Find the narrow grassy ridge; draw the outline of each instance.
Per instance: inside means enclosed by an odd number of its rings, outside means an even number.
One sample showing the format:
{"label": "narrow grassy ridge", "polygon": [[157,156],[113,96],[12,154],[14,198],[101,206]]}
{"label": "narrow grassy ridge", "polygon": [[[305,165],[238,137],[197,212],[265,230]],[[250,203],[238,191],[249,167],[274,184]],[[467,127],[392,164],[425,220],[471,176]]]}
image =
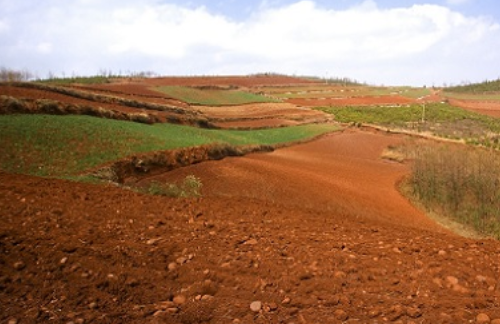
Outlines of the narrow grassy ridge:
{"label": "narrow grassy ridge", "polygon": [[178,86],[166,86],[162,87],[158,87],[157,90],[173,98],[195,105],[217,106],[234,105],[239,105],[252,103],[275,102],[275,100],[264,96],[242,91],[234,90],[204,89],[198,89],[190,87]]}
{"label": "narrow grassy ridge", "polygon": [[336,130],[336,125],[308,125],[284,128],[249,131],[225,130],[212,130],[169,124],[146,125],[123,121],[109,120],[85,116],[14,115],[0,117],[0,169],[8,172],[57,177],[74,175],[91,168],[135,154],[215,143],[238,145],[256,144],[269,145],[303,140]]}

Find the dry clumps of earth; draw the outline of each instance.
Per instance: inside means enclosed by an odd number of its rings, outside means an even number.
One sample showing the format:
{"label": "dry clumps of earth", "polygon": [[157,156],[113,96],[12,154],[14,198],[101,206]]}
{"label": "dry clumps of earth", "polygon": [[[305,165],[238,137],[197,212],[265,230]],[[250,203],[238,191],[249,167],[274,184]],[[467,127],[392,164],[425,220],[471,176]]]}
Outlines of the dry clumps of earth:
{"label": "dry clumps of earth", "polygon": [[397,185],[409,171],[408,165],[387,161],[380,158],[384,148],[403,142],[405,136],[362,130],[346,130],[305,143],[264,153],[257,153],[196,164],[141,180],[139,185],[155,180],[176,180],[192,174],[203,181],[203,196],[199,198],[170,198],[139,193],[113,185],[97,185],[0,172],[0,323],[166,323],[170,324],[221,323],[500,323],[500,242],[490,239],[475,239],[462,237],[434,222],[399,193]]}

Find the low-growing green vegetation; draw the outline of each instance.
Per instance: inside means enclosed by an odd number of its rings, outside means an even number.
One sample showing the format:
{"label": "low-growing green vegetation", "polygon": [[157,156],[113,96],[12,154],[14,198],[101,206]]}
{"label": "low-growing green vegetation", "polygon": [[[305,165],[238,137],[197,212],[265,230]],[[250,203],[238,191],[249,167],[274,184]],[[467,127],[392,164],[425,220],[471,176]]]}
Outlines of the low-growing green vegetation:
{"label": "low-growing green vegetation", "polygon": [[260,95],[248,92],[231,89],[199,89],[191,87],[177,86],[163,86],[156,89],[170,97],[183,101],[190,104],[212,106],[239,105],[253,103],[275,102],[277,100]]}
{"label": "low-growing green vegetation", "polygon": [[409,106],[387,107],[354,107],[356,106],[317,108],[318,109],[335,115],[336,119],[342,122],[349,123],[369,123],[387,125],[403,126],[407,124],[422,121],[423,113],[426,122],[435,123],[450,121],[454,121],[466,119],[482,119],[481,115],[458,108],[445,104],[426,104],[424,113],[424,106],[416,104]]}
{"label": "low-growing green vegetation", "polygon": [[365,82],[361,82],[351,78],[345,77],[330,77],[324,78],[313,76],[300,76],[300,78],[314,80],[312,81],[323,82],[329,84],[341,86],[357,86],[366,85],[366,83]]}
{"label": "low-growing green vegetation", "polygon": [[397,107],[342,107],[338,108],[332,107],[318,109],[333,114],[338,121],[346,123],[360,124],[364,123],[380,125],[387,127],[422,132],[427,132],[440,137],[455,139],[460,139],[472,144],[480,145],[491,147],[500,148],[500,120],[495,118],[469,111],[446,104],[438,103],[433,104],[417,105]]}
{"label": "low-growing green vegetation", "polygon": [[53,77],[45,79],[40,79],[36,82],[49,84],[54,85],[62,85],[79,84],[83,84],[87,85],[92,84],[101,84],[110,83],[112,76],[95,75],[97,76],[85,76],[63,77]]}
{"label": "low-growing green vegetation", "polygon": [[47,78],[40,78],[35,81],[46,84],[57,85],[61,86],[75,84],[82,84],[86,85],[111,83],[113,79],[126,78],[134,78],[132,77],[145,78],[150,77],[155,75],[155,73],[150,71],[138,72],[128,72],[127,74],[115,73],[111,71],[103,70],[99,74],[86,76],[82,76],[74,75],[70,77],[65,76],[61,77],[52,75]]}
{"label": "low-growing green vegetation", "polygon": [[423,88],[403,87],[397,87],[399,88],[395,88],[395,93],[401,96],[414,99],[422,98],[431,94],[431,90],[428,88]]}
{"label": "low-growing green vegetation", "polygon": [[413,154],[412,174],[409,181],[414,195],[427,209],[447,216],[461,223],[472,227],[479,232],[500,239],[500,157],[498,152],[475,148],[445,145],[435,146],[418,147]]}
{"label": "low-growing green vegetation", "polygon": [[400,87],[379,87],[359,86],[341,87],[328,85],[316,86],[317,85],[308,87],[307,86],[280,88],[276,87],[267,89],[263,87],[263,91],[279,98],[299,99],[330,98],[340,98],[361,97],[370,96],[375,97],[393,95],[397,95],[410,98],[418,98],[431,94],[430,90],[426,88]]}
{"label": "low-growing green vegetation", "polygon": [[213,130],[170,124],[147,125],[123,121],[101,119],[87,116],[12,115],[0,116],[0,169],[10,172],[46,176],[65,177],[79,174],[88,169],[135,154],[215,143],[238,145],[254,144],[259,145],[271,145],[302,140],[336,130],[336,126],[327,124],[307,125],[283,128],[241,131],[235,130]]}

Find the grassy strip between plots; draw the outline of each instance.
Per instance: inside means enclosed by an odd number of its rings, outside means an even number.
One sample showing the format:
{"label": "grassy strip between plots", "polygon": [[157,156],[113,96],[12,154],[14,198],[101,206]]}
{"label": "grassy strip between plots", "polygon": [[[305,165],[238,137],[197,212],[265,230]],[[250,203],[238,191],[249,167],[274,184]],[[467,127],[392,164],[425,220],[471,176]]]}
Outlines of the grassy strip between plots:
{"label": "grassy strip between plots", "polygon": [[249,131],[223,130],[210,130],[170,124],[162,124],[148,125],[83,116],[14,115],[0,117],[0,169],[9,172],[58,177],[74,175],[107,162],[118,160],[134,154],[215,143],[225,143],[237,146],[251,144],[271,145],[302,140],[336,130],[334,125],[309,125],[272,129]]}
{"label": "grassy strip between plots", "polygon": [[242,91],[234,90],[204,89],[198,89],[190,87],[176,86],[163,86],[156,89],[170,97],[183,101],[190,104],[199,105],[216,106],[235,105],[239,105],[253,103],[257,103],[276,102],[276,100],[264,96]]}
{"label": "grassy strip between plots", "polygon": [[406,107],[349,107],[335,108],[331,107],[318,109],[333,114],[338,121],[346,123],[365,123],[374,124],[413,131],[431,133],[437,136],[454,139],[461,139],[468,143],[490,147],[500,148],[500,119],[487,116],[472,112],[445,104],[438,103],[436,104],[418,105],[414,105]]}

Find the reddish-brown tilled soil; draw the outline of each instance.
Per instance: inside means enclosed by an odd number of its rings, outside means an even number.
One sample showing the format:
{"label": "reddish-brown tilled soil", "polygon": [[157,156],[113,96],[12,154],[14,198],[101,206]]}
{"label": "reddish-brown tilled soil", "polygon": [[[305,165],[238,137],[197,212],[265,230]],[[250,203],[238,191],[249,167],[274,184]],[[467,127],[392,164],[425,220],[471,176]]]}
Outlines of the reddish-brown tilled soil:
{"label": "reddish-brown tilled soil", "polygon": [[413,103],[416,101],[413,99],[395,95],[387,95],[385,96],[371,96],[361,97],[339,98],[332,98],[306,99],[298,98],[285,100],[289,103],[301,106],[308,107],[342,106],[362,106],[385,105],[401,105]]}
{"label": "reddish-brown tilled soil", "polygon": [[222,128],[252,128],[271,127],[290,126],[308,123],[332,121],[333,117],[330,115],[320,111],[305,108],[301,108],[288,103],[256,103],[234,106],[213,107],[205,106],[197,106],[196,109],[209,119],[213,120],[216,125]]}
{"label": "reddish-brown tilled soil", "polygon": [[398,136],[347,130],[312,142],[267,153],[198,164],[153,178],[173,181],[191,173],[202,179],[204,197],[197,199],[176,199],[140,194],[111,185],[94,185],[0,173],[0,322],[6,323],[411,323],[497,323],[500,318],[500,243],[492,240],[475,240],[459,237],[431,221],[398,193],[396,185],[408,171],[408,166],[380,160],[381,150],[404,139]]}
{"label": "reddish-brown tilled soil", "polygon": [[83,99],[78,98],[50,91],[35,89],[26,88],[14,86],[0,85],[0,95],[4,95],[22,99],[48,99],[70,104],[86,105],[95,106],[97,105],[103,108],[114,110],[121,109],[127,110],[127,112],[136,111],[134,108],[123,107],[119,105],[107,103],[97,103],[94,101]]}
{"label": "reddish-brown tilled soil", "polygon": [[[177,107],[180,113],[175,113],[134,107],[117,103],[106,103],[79,98],[52,91],[43,90],[20,86],[0,85],[0,94],[21,99],[44,99],[53,100],[65,104],[99,107],[109,110],[131,114],[144,113],[150,114],[162,122],[175,120],[179,123],[191,124],[194,119],[208,120],[213,126],[221,128],[242,128],[249,129],[278,127],[320,122],[326,122],[332,119],[330,115],[310,109],[298,107],[292,104],[284,103],[258,103],[234,106],[211,107],[199,106],[191,106],[186,103],[166,97],[162,93],[152,90],[148,82],[155,82],[159,84],[165,80],[161,79],[147,79],[130,83],[116,83],[87,86],[71,86],[91,96],[95,94],[135,101],[139,103],[150,103]],[[202,84],[207,83],[209,79],[213,82],[235,82],[239,80],[243,83],[254,78],[238,78],[193,78],[181,79],[190,84],[197,80]],[[283,78],[254,77],[258,80],[262,80],[269,83],[283,81]],[[301,79],[288,78],[289,82],[296,81]],[[168,80],[176,80],[177,78],[165,79]]]}
{"label": "reddish-brown tilled soil", "polygon": [[472,100],[447,99],[451,105],[455,106],[480,113],[486,115],[494,117],[500,117],[500,101],[494,101]]}
{"label": "reddish-brown tilled soil", "polygon": [[171,85],[180,86],[211,86],[216,85],[220,86],[224,85],[228,86],[251,87],[296,85],[305,85],[318,84],[318,81],[282,75],[254,75],[252,76],[229,76],[189,77],[165,77],[141,79],[141,82],[144,82],[149,85],[154,86],[167,86]]}
{"label": "reddish-brown tilled soil", "polygon": [[[51,91],[29,88],[18,86],[0,85],[0,95],[3,95],[19,99],[38,100],[38,99],[51,100],[63,104],[78,105],[82,106],[99,107],[103,108],[107,110],[130,114],[146,113],[155,116],[160,120],[163,121],[167,120],[173,116],[177,117],[177,119],[182,119],[183,116],[179,116],[170,112],[160,111],[140,108],[136,108],[119,104],[120,103],[110,103],[93,101]],[[171,101],[166,100],[164,101],[155,103],[166,104],[171,104]],[[124,94],[119,97],[128,98]],[[152,102],[150,99],[145,102]]]}

